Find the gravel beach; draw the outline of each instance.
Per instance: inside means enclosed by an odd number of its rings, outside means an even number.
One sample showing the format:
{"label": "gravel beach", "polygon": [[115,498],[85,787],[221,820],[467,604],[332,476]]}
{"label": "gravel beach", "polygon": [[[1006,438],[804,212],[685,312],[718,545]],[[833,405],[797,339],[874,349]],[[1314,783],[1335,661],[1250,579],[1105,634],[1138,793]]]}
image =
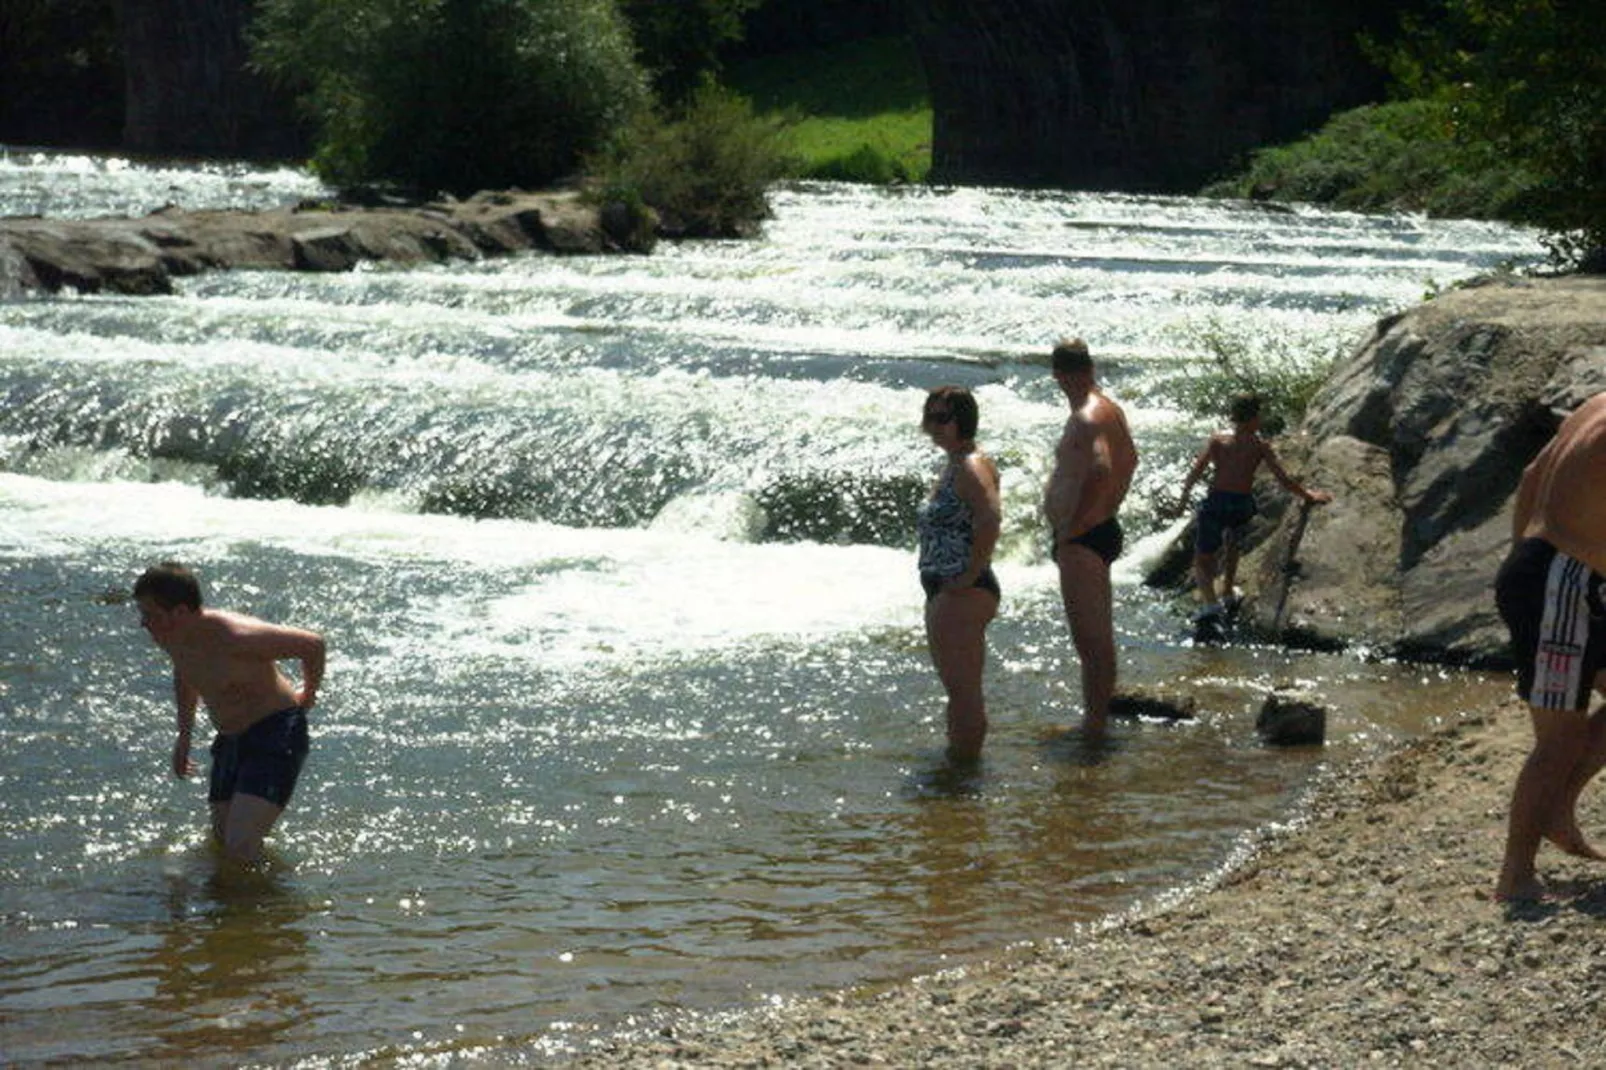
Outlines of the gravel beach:
{"label": "gravel beach", "polygon": [[[1544,903],[1512,908],[1488,900],[1499,863],[1510,788],[1531,740],[1526,707],[1515,701],[1460,714],[1458,722],[1334,779],[1320,794],[1309,822],[1277,835],[1216,887],[1080,936],[1014,951],[966,973],[922,978],[879,994],[849,994],[792,1005],[767,1014],[689,1021],[651,1036],[615,1040],[560,1063],[567,1067],[1144,1067],[1557,1066],[1602,1065],[1599,1032],[1606,975],[1606,867],[1542,848],[1539,866],[1554,895]],[[1579,807],[1581,826],[1606,840],[1606,798],[1596,784]]]}

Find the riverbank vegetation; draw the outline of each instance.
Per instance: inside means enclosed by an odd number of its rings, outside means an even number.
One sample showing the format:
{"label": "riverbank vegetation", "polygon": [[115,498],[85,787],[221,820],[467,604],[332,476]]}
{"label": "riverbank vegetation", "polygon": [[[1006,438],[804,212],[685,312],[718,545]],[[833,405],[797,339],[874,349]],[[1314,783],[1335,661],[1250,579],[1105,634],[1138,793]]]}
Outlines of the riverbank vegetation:
{"label": "riverbank vegetation", "polygon": [[[757,117],[745,102],[709,82],[719,42],[740,32],[740,17],[756,0],[710,0],[698,5],[617,4],[612,0],[264,0],[252,30],[255,62],[290,88],[317,125],[313,170],[336,187],[381,186],[409,196],[466,195],[485,188],[538,188],[575,179],[623,204],[641,220],[652,207],[676,234],[723,236],[742,233],[767,214],[765,189],[787,170],[772,119]],[[634,28],[623,15],[628,9],[643,21]]]}
{"label": "riverbank vegetation", "polygon": [[1406,17],[1400,41],[1373,53],[1389,67],[1402,100],[1338,114],[1314,135],[1296,144],[1261,149],[1243,172],[1210,188],[1207,193],[1317,202],[1361,210],[1418,210],[1437,215],[1505,220],[1543,227],[1556,264],[1593,271],[1606,270],[1606,39],[1599,33],[1593,6],[1542,0],[1445,0],[1434,18]]}
{"label": "riverbank vegetation", "polygon": [[1199,360],[1185,364],[1178,377],[1167,385],[1165,395],[1184,411],[1202,419],[1222,420],[1229,411],[1234,396],[1253,392],[1263,400],[1266,431],[1274,434],[1299,423],[1315,394],[1329,378],[1341,359],[1353,351],[1353,339],[1323,335],[1302,335],[1282,330],[1234,326],[1212,316],[1184,323],[1173,331],[1178,349],[1199,355]]}
{"label": "riverbank vegetation", "polygon": [[603,200],[622,204],[641,217],[641,207],[650,207],[659,215],[659,230],[673,236],[741,237],[768,214],[766,190],[791,168],[781,143],[781,123],[774,118],[757,116],[746,99],[710,81],[693,91],[681,107],[668,114],[656,109],[643,110],[586,165],[592,186]]}
{"label": "riverbank vegetation", "polygon": [[818,47],[780,57],[762,57],[731,64],[725,78],[734,89],[750,98],[757,113],[781,122],[780,144],[791,162],[791,177],[874,183],[924,182],[931,163],[932,112],[924,74],[911,41],[907,37],[885,36]]}

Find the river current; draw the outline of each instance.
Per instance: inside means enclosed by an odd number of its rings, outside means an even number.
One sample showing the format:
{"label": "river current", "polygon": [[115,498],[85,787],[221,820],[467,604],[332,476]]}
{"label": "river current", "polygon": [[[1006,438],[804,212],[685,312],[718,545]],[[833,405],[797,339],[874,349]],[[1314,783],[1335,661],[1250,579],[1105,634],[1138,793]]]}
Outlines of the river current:
{"label": "river current", "polygon": [[[1191,199],[997,189],[881,189],[829,184],[779,188],[761,240],[665,244],[650,256],[542,256],[325,275],[242,272],[182,279],[171,297],[53,295],[0,304],[0,1063],[139,1061],[197,1065],[525,1062],[606,1032],[960,967],[1022,941],[1059,939],[1209,878],[1298,811],[1316,776],[1505,689],[1503,680],[1364,657],[1190,643],[1183,604],[1138,582],[1144,566],[1178,529],[1158,514],[1208,427],[1178,411],[1175,387],[1201,361],[1200,330],[1331,352],[1436,287],[1542,254],[1534,234],[1505,226]],[[306,770],[262,873],[223,871],[204,837],[204,781],[171,779],[172,699],[166,661],[140,630],[125,590],[141,568],[170,557],[195,565],[212,603],[323,631],[332,649]],[[1124,683],[1186,688],[1200,703],[1194,722],[1119,721],[1098,753],[1056,730],[1080,717],[1077,675],[1035,504],[1065,412],[1043,360],[1056,337],[1086,337],[1142,451],[1115,609]],[[941,460],[917,428],[924,391],[947,382],[977,390],[983,444],[1001,463],[1006,517],[987,683],[993,728],[980,774],[956,783],[941,769],[941,693],[926,656],[913,563],[913,512]],[[304,173],[0,153],[0,214],[139,214],[165,205],[265,207],[320,192]],[[1287,680],[1318,690],[1335,706],[1326,747],[1273,751],[1252,727],[1260,694]]]}

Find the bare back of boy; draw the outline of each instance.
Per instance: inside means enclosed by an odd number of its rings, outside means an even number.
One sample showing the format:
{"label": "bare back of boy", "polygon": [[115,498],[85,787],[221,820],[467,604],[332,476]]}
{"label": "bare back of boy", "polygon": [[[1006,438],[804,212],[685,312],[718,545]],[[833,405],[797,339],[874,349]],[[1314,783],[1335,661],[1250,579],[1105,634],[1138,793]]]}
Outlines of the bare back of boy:
{"label": "bare back of boy", "polygon": [[273,625],[245,615],[217,609],[203,609],[191,629],[166,645],[178,680],[196,693],[205,704],[211,722],[220,734],[238,735],[263,718],[291,706],[309,707],[313,696],[297,690],[275,662],[281,658],[301,656],[298,647],[313,645],[314,637],[297,629]]}
{"label": "bare back of boy", "polygon": [[1213,473],[1210,485],[1212,489],[1245,494],[1252,493],[1255,473],[1262,462],[1267,459],[1268,445],[1254,432],[1223,431],[1211,436],[1208,448],[1210,461],[1213,465]]}

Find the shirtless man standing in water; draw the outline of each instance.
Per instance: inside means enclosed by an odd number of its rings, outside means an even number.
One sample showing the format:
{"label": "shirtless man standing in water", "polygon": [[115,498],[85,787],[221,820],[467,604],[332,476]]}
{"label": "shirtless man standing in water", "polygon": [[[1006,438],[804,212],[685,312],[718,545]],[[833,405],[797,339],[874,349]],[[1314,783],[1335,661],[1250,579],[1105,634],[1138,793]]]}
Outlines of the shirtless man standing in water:
{"label": "shirtless man standing in water", "polygon": [[1575,809],[1583,788],[1606,764],[1606,704],[1587,715],[1591,689],[1606,695],[1606,463],[1606,392],[1585,402],[1561,423],[1553,439],[1524,471],[1515,502],[1513,524],[1514,544],[1496,578],[1496,602],[1509,630],[1518,671],[1517,691],[1529,706],[1536,741],[1517,778],[1512,800],[1504,859],[1495,890],[1497,900],[1537,900],[1544,892],[1534,867],[1541,838],[1576,856],[1603,859],[1578,828]]}
{"label": "shirtless man standing in water", "polygon": [[[202,607],[199,584],[192,572],[178,563],[166,562],[144,571],[132,589],[140,611],[140,624],[173,661],[178,737],[172,753],[172,774],[182,779],[196,770],[189,753],[197,703],[203,699],[217,735],[212,745],[209,793],[213,830],[229,858],[241,861],[257,860],[265,837],[289,801],[308,748],[306,713],[314,704],[325,666],[325,642],[314,632],[271,624],[242,614]],[[281,659],[300,660],[302,686],[297,690],[276,664]]]}
{"label": "shirtless man standing in water", "polygon": [[1085,715],[1082,729],[1090,739],[1103,736],[1117,677],[1109,566],[1121,552],[1124,539],[1116,514],[1128,491],[1138,459],[1122,408],[1096,388],[1093,362],[1086,344],[1079,338],[1060,341],[1052,351],[1052,372],[1071,409],[1055,454],[1055,465],[1045,488],[1044,510],[1050,529],[1053,556],[1059,570],[1062,599],[1080,661]]}

